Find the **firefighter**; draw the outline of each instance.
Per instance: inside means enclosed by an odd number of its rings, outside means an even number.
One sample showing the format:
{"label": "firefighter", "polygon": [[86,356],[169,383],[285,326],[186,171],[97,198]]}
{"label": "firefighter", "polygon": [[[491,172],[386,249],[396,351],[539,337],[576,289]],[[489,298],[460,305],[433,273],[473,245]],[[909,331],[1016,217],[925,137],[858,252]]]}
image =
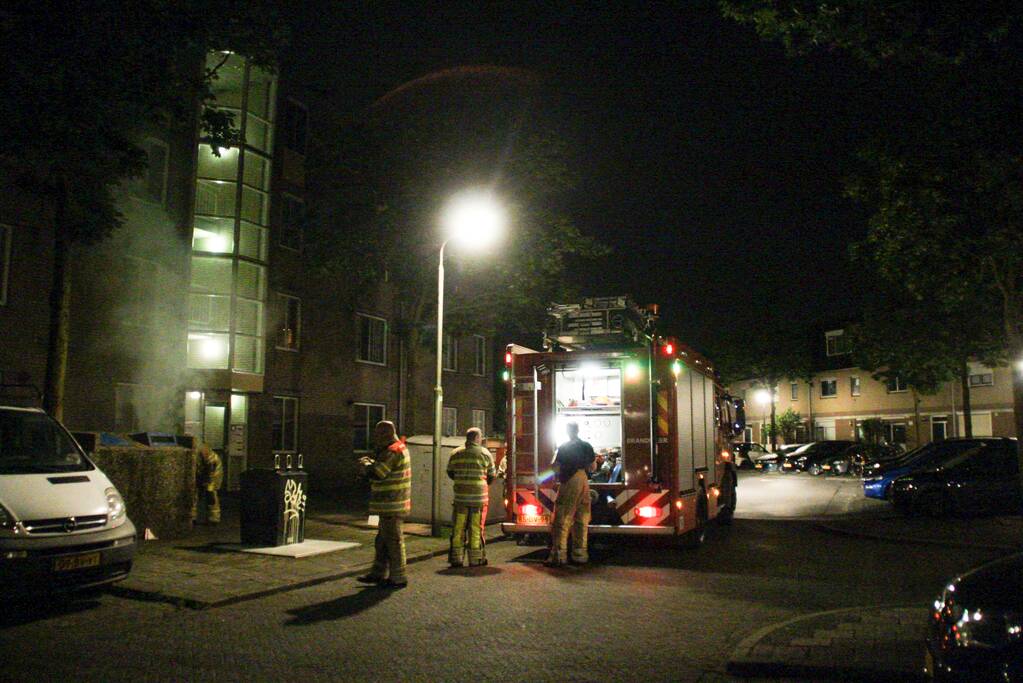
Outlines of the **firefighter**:
{"label": "firefighter", "polygon": [[470,566],[486,565],[484,538],[485,524],[485,513],[489,499],[489,485],[497,475],[492,455],[482,444],[482,431],[475,427],[467,430],[465,445],[457,449],[452,453],[447,466],[447,476],[453,480],[454,490],[451,539],[449,555],[449,562],[452,567],[463,567],[466,542],[468,537],[468,558]]}
{"label": "firefighter", "polygon": [[223,470],[221,458],[207,443],[201,443],[197,449],[196,470],[196,478],[197,494],[192,512],[193,522],[199,521],[200,504],[205,510],[205,522],[209,524],[219,524],[221,517],[221,510],[218,492],[223,480]]}
{"label": "firefighter", "polygon": [[398,438],[394,424],[389,421],[380,421],[375,426],[373,436],[374,456],[360,458],[359,463],[370,482],[371,490],[369,514],[379,516],[378,531],[375,542],[375,559],[369,574],[359,577],[357,581],[398,589],[407,586],[406,565],[406,553],[402,530],[402,520],[409,514],[411,507],[411,462],[409,453],[403,441]]}
{"label": "firefighter", "polygon": [[[579,427],[574,421],[566,424],[569,440],[558,447],[553,463],[557,468],[560,485],[556,498],[551,530],[552,546],[546,565],[551,566],[563,566],[567,560],[580,564],[588,563],[587,542],[587,529],[591,516],[591,503],[588,473],[593,470],[595,463],[595,454],[591,445],[578,437]],[[570,530],[573,544],[571,559],[567,557],[567,547]]]}

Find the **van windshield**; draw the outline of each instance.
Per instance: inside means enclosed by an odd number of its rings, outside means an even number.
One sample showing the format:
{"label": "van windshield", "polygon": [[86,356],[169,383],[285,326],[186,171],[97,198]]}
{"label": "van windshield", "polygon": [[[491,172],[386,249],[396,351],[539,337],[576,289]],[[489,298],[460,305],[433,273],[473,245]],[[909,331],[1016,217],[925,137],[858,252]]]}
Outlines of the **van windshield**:
{"label": "van windshield", "polygon": [[82,455],[78,448],[56,421],[42,413],[0,409],[0,474],[79,471],[92,469],[91,465]]}

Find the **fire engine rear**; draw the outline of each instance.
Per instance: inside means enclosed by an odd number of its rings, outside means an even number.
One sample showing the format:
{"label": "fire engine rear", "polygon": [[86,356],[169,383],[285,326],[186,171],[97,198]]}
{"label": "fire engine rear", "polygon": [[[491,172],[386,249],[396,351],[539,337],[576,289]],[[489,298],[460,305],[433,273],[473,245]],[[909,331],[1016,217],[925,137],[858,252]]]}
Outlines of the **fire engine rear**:
{"label": "fire engine rear", "polygon": [[506,520],[502,525],[504,532],[518,536],[549,532],[556,493],[556,477],[552,463],[558,444],[567,440],[566,423],[577,422],[581,438],[591,444],[597,454],[597,470],[589,475],[593,500],[590,534],[638,534],[676,536],[693,546],[702,543],[708,520],[730,521],[736,505],[736,472],[729,446],[731,438],[744,430],[743,401],[728,396],[717,382],[711,362],[693,350],[655,333],[656,307],[640,309],[627,297],[587,298],[580,304],[556,305],[551,308],[542,352],[511,344],[506,351],[509,426],[507,439]]}

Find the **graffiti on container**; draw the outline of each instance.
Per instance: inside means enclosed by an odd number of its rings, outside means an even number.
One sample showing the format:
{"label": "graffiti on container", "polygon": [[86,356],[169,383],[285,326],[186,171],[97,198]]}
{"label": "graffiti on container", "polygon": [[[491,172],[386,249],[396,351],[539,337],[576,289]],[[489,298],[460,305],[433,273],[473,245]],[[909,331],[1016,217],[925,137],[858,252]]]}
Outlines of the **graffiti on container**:
{"label": "graffiti on container", "polygon": [[285,483],[284,499],[285,543],[298,543],[302,515],[305,509],[307,495],[303,491],[303,486],[292,478]]}

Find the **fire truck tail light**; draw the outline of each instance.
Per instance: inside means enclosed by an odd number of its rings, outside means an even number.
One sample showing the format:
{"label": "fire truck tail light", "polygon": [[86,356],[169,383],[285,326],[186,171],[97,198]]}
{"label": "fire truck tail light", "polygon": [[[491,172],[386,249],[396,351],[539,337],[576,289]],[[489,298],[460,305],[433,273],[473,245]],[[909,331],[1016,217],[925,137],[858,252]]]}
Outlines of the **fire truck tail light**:
{"label": "fire truck tail light", "polygon": [[636,513],[638,517],[645,518],[653,518],[657,516],[659,511],[657,507],[651,506],[642,506],[637,509]]}
{"label": "fire truck tail light", "polygon": [[539,506],[532,504],[521,505],[520,511],[523,516],[538,516],[540,511],[539,510]]}
{"label": "fire truck tail light", "polygon": [[505,353],[505,364],[510,366],[512,363],[513,359],[513,355],[510,351]]}

